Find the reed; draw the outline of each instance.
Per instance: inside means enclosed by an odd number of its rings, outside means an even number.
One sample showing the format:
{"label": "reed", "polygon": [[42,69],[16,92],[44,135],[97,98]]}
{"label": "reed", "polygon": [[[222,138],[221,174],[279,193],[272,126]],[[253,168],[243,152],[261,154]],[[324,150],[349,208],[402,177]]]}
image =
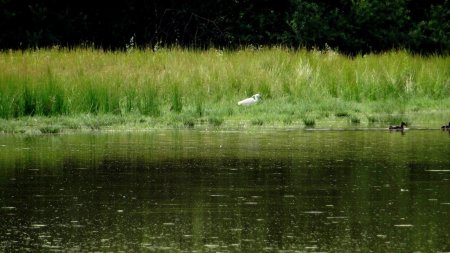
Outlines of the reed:
{"label": "reed", "polygon": [[[380,54],[362,55],[350,58],[332,51],[308,51],[274,47],[258,49],[249,48],[236,51],[209,50],[203,51],[175,48],[161,49],[155,52],[149,49],[120,52],[101,51],[90,48],[5,51],[0,53],[0,118],[9,119],[31,116],[60,117],[78,117],[82,115],[117,115],[123,117],[134,115],[149,117],[168,126],[180,124],[191,128],[199,122],[205,122],[217,126],[225,122],[239,122],[246,119],[253,125],[283,124],[289,125],[307,118],[315,121],[330,117],[346,117],[360,111],[372,119],[379,118],[376,114],[397,114],[450,109],[450,57],[438,56],[424,57],[410,54],[404,51],[396,51]],[[262,94],[264,100],[256,106],[245,108],[237,107],[237,101],[256,93]]]}

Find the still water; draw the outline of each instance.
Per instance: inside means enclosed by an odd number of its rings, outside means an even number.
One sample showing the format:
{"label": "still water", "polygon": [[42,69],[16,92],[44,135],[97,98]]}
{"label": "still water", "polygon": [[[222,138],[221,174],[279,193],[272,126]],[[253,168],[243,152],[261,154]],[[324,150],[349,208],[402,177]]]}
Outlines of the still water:
{"label": "still water", "polygon": [[0,136],[0,252],[59,252],[322,252],[450,252],[450,137],[449,132],[412,130],[406,132],[372,131],[270,131],[241,132],[167,131],[136,133],[114,133],[37,136]]}

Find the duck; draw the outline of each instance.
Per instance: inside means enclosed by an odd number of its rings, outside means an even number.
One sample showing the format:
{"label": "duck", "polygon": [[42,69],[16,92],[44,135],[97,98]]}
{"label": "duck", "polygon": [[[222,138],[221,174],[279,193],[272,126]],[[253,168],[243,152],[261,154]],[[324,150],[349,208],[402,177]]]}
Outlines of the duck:
{"label": "duck", "polygon": [[238,102],[238,105],[249,106],[254,104],[260,101],[262,98],[260,94],[255,94],[249,98],[247,98]]}
{"label": "duck", "polygon": [[389,130],[402,130],[406,129],[405,126],[407,126],[405,122],[401,122],[401,125],[400,126],[396,125],[398,126],[394,125],[395,126],[389,126]]}
{"label": "duck", "polygon": [[450,123],[449,121],[448,125],[445,125],[440,128],[443,130],[450,130]]}

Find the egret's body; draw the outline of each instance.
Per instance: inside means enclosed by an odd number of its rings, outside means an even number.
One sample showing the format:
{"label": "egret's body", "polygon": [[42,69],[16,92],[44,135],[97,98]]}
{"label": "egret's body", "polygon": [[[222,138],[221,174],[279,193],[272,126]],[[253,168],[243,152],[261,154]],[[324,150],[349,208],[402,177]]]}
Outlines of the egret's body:
{"label": "egret's body", "polygon": [[238,102],[238,106],[239,105],[247,106],[252,105],[256,103],[261,100],[261,95],[259,94],[254,94],[256,95],[251,96],[253,97],[247,98]]}

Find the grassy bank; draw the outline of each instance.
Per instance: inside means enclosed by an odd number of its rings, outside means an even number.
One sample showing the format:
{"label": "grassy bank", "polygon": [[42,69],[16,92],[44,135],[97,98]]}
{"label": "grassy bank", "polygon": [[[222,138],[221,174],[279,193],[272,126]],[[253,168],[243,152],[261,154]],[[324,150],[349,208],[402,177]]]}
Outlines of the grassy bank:
{"label": "grassy bank", "polygon": [[[19,132],[26,128],[41,129],[41,132],[53,132],[52,127],[60,129],[95,129],[132,125],[138,127],[189,127],[208,126],[212,127],[279,126],[316,126],[348,123],[358,125],[397,123],[401,120],[431,122],[426,118],[430,115],[437,122],[448,123],[450,114],[450,57],[428,57],[414,56],[402,51],[349,58],[331,51],[293,51],[281,48],[261,49],[248,49],[230,52],[217,50],[199,51],[181,49],[141,50],[131,50],[127,52],[107,52],[91,49],[60,49],[0,52],[0,132]],[[236,106],[238,101],[255,93],[262,93],[264,100],[256,106],[245,108]],[[436,125],[423,126],[432,128]]]}

